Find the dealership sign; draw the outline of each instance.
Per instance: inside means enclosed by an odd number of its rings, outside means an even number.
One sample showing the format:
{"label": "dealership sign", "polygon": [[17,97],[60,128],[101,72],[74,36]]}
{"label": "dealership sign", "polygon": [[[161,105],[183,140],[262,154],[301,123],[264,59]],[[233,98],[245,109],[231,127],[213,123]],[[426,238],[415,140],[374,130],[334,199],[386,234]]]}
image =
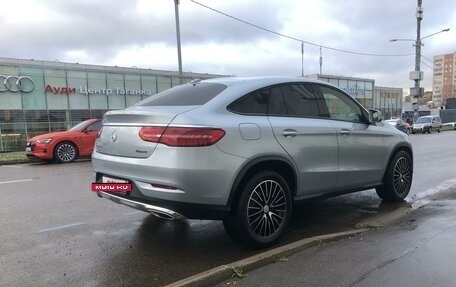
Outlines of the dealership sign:
{"label": "dealership sign", "polygon": [[58,87],[47,85],[45,88],[45,93],[62,94],[69,94],[78,92],[81,94],[87,94],[85,95],[96,94],[106,95],[108,96],[112,94],[129,95],[141,95],[150,96],[153,94],[151,90],[146,89],[146,90],[137,89],[109,88],[89,88],[86,86],[81,86],[77,89],[73,87]]}
{"label": "dealership sign", "polygon": [[[88,95],[93,94],[97,94],[104,95],[108,96],[112,94],[126,95],[130,95],[149,96],[153,95],[153,91],[146,89],[134,89],[112,88],[90,88],[86,86],[80,86],[78,89],[74,87],[58,87],[47,84],[44,90],[45,93],[60,94],[73,94],[78,93]],[[28,76],[11,76],[0,75],[0,92],[11,92],[15,93],[20,92],[27,93],[31,92],[35,90],[36,85],[32,78]]]}
{"label": "dealership sign", "polygon": [[35,89],[35,84],[33,80],[29,77],[27,76],[8,76],[0,75],[0,92],[22,92],[26,93],[31,92]]}
{"label": "dealership sign", "polygon": [[349,87],[351,88],[344,87],[342,88],[341,89],[350,94],[359,94],[363,95],[365,94],[365,90],[361,88],[355,88]]}

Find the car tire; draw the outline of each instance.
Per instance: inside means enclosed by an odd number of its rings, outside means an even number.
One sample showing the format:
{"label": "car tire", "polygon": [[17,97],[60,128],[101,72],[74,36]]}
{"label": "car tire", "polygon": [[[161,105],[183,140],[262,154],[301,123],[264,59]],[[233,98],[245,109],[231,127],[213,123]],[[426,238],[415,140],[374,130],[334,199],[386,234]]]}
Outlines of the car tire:
{"label": "car tire", "polygon": [[78,152],[76,147],[73,143],[69,142],[61,142],[55,147],[54,152],[54,158],[57,162],[62,163],[71,162],[78,158]]}
{"label": "car tire", "polygon": [[383,185],[376,188],[376,191],[379,197],[385,201],[393,202],[402,201],[409,193],[412,181],[413,173],[413,163],[410,154],[404,151],[399,151],[394,155],[389,164],[384,177],[384,181]]}
{"label": "car tire", "polygon": [[441,133],[441,128],[438,128],[437,131],[439,133]]}
{"label": "car tire", "polygon": [[428,132],[428,134],[431,134],[432,132],[432,127],[429,127]]}
{"label": "car tire", "polygon": [[223,222],[224,227],[228,235],[243,245],[250,248],[265,248],[275,243],[284,232],[288,225],[291,217],[292,207],[292,200],[290,188],[284,178],[276,172],[272,171],[263,171],[256,174],[251,178],[247,182],[242,188],[241,193],[233,203],[231,213]]}

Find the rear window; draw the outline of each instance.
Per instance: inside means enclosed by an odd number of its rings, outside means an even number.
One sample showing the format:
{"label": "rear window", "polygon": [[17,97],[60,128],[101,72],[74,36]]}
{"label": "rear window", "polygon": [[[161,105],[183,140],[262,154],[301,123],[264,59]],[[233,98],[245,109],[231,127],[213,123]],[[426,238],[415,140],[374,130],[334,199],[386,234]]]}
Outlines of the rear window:
{"label": "rear window", "polygon": [[227,86],[222,84],[216,83],[199,83],[195,85],[191,84],[182,85],[174,87],[152,96],[136,104],[136,106],[179,106],[198,105],[202,105],[212,99],[226,89]]}

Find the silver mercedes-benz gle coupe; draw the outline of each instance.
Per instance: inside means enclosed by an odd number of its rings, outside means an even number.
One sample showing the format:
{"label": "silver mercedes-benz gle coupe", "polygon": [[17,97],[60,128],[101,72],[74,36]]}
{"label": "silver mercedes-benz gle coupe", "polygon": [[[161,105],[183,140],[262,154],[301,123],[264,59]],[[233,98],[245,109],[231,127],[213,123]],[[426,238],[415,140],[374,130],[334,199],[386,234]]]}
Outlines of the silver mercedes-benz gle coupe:
{"label": "silver mercedes-benz gle coupe", "polygon": [[379,111],[365,109],[347,93],[325,82],[302,78],[284,77],[239,78],[228,77],[200,81],[196,80],[170,89],[148,98],[124,110],[105,113],[92,158],[96,183],[117,182],[131,184],[131,192],[98,191],[98,196],[169,219],[220,219],[229,235],[244,245],[255,247],[265,247],[275,243],[284,232],[289,222],[294,203],[310,199],[321,198],[374,188],[381,199],[388,201],[400,201],[406,197],[412,184],[413,164],[412,148],[408,136],[388,124],[382,124]]}

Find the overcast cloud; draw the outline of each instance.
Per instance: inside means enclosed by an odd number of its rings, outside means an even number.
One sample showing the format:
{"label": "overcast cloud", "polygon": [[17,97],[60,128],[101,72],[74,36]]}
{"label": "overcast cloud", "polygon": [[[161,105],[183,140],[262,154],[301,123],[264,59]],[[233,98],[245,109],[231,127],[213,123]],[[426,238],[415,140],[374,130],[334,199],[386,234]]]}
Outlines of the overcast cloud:
{"label": "overcast cloud", "polygon": [[[177,70],[176,32],[173,0],[17,0],[4,2],[0,11],[1,38],[0,57],[46,60],[90,64]],[[381,1],[351,0],[340,1],[330,0],[287,0],[218,1],[198,0],[203,4],[262,27],[306,41],[345,50],[378,54],[414,54],[413,42],[388,42],[393,38],[416,38],[416,0],[385,0]],[[180,12],[183,70],[187,71],[245,76],[272,75],[301,75],[301,43],[266,32],[231,19],[187,0],[181,0],[179,7]],[[409,88],[413,83],[408,79],[410,71],[414,69],[414,55],[401,57],[380,57],[362,56],[323,49],[323,74],[370,78],[375,79],[376,85]],[[425,73],[423,84],[429,91],[432,87],[432,59],[436,55],[456,52],[456,1],[444,0],[423,0],[424,16],[422,23],[422,37],[448,28],[452,30],[423,40],[424,44],[421,68]],[[319,73],[319,47],[305,45],[304,62],[304,74]]]}

